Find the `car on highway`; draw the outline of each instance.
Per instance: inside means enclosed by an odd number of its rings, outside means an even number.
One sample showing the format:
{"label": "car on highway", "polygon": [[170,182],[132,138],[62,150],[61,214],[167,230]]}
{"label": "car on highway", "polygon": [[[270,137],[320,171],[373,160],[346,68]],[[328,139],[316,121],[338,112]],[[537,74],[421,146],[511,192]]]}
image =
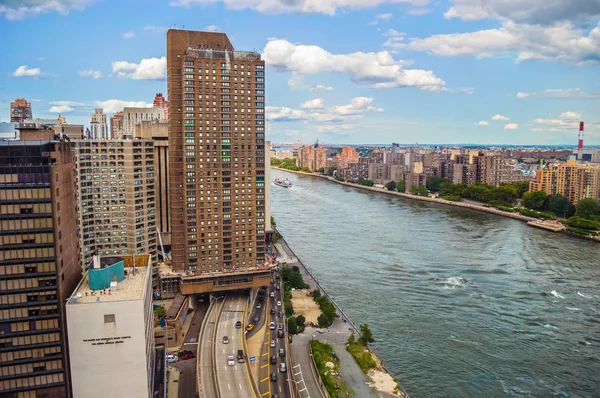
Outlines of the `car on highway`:
{"label": "car on highway", "polygon": [[281,357],[285,357],[285,348],[279,348],[278,353],[279,356]]}
{"label": "car on highway", "polygon": [[275,322],[270,322],[269,328],[271,329],[269,330],[274,330],[275,328]]}
{"label": "car on highway", "polygon": [[279,371],[282,373],[286,373],[287,370],[286,365],[283,361],[282,363],[280,363]]}
{"label": "car on highway", "polygon": [[271,356],[270,359],[270,363],[273,364],[277,364],[277,357],[275,356]]}
{"label": "car on highway", "polygon": [[278,323],[277,325],[277,329],[279,330],[283,330],[283,323]]}
{"label": "car on highway", "polygon": [[257,303],[256,306],[257,309],[261,309],[262,308],[262,304],[261,303]]}
{"label": "car on highway", "polygon": [[252,324],[250,324],[246,327],[246,331],[250,331],[254,329],[254,324],[250,323]]}
{"label": "car on highway", "polygon": [[270,347],[273,348],[277,345],[276,344],[275,340],[271,340],[270,343]]}
{"label": "car on highway", "polygon": [[260,293],[257,297],[257,298],[259,301],[263,301],[264,300],[264,296],[261,294]]}
{"label": "car on highway", "polygon": [[273,308],[272,307],[270,311],[271,315],[275,315],[276,314],[276,310]]}
{"label": "car on highway", "polygon": [[276,285],[276,290],[280,290],[280,286],[278,285]]}
{"label": "car on highway", "polygon": [[222,342],[224,343],[222,344],[227,344],[229,343],[229,339],[228,336],[223,336]]}
{"label": "car on highway", "polygon": [[274,280],[272,278],[270,283],[273,284],[274,284]]}
{"label": "car on highway", "polygon": [[166,357],[167,362],[172,363],[173,363],[177,362],[179,358],[176,355],[168,354]]}
{"label": "car on highway", "polygon": [[253,319],[253,321],[256,322],[254,323],[259,322],[259,315],[256,315]]}
{"label": "car on highway", "polygon": [[284,337],[284,333],[283,330],[278,330],[278,338],[282,338]]}
{"label": "car on highway", "polygon": [[277,301],[277,306],[281,306],[281,301]]}
{"label": "car on highway", "polygon": [[241,349],[237,351],[237,359],[238,363],[244,363],[245,361],[245,356],[243,350],[241,350]]}
{"label": "car on highway", "polygon": [[237,321],[235,325],[236,328],[241,328],[242,324],[241,321]]}
{"label": "car on highway", "polygon": [[277,373],[273,372],[272,374],[271,372],[270,379],[272,382],[276,382],[277,380]]}
{"label": "car on highway", "polygon": [[228,356],[227,359],[228,366],[234,366],[235,364],[234,356]]}
{"label": "car on highway", "polygon": [[278,317],[282,318],[283,316],[283,312],[281,311],[278,312]]}
{"label": "car on highway", "polygon": [[271,292],[270,295],[271,298],[274,298],[275,297],[275,293],[273,292]]}
{"label": "car on highway", "polygon": [[276,274],[275,278],[278,279],[280,279],[280,275],[278,274]]}

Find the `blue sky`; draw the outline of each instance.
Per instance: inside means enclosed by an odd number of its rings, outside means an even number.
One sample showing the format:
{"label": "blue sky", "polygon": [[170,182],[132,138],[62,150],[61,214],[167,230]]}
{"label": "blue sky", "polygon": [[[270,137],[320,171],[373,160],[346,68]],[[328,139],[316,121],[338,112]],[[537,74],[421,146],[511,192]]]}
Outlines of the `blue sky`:
{"label": "blue sky", "polygon": [[600,0],[216,0],[51,0],[0,0],[0,49],[4,57],[0,67],[0,121],[8,121],[9,103],[18,96],[31,100],[35,117],[53,117],[60,112],[70,123],[88,124],[94,107],[103,107],[108,114],[126,105],[151,103],[156,92],[167,93],[164,77],[165,33],[169,27],[226,32],[237,49],[261,51],[267,63],[267,135],[273,142],[298,139],[308,143],[316,139],[330,143],[387,143],[576,144],[578,121],[586,121],[586,144],[600,144]]}

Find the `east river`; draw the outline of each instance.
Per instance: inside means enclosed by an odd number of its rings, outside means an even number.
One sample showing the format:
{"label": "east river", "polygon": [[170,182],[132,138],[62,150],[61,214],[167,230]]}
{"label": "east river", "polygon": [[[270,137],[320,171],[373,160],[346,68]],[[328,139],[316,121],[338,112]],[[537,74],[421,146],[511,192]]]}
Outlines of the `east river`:
{"label": "east river", "polygon": [[600,397],[600,244],[532,228],[522,222],[486,213],[386,196],[343,186],[317,178],[273,170],[272,177],[290,178],[293,188],[272,187],[272,211],[279,229],[297,255],[355,323],[368,323],[376,338],[375,348],[388,368],[411,397]]}

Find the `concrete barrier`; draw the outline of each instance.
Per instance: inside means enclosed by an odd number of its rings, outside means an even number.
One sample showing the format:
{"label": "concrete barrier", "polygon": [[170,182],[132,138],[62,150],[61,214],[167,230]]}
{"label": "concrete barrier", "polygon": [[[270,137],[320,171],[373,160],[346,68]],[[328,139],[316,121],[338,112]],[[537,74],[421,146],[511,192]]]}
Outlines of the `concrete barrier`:
{"label": "concrete barrier", "polygon": [[211,301],[206,313],[200,329],[198,345],[197,346],[197,355],[196,353],[197,363],[196,369],[197,375],[197,389],[200,398],[209,398],[204,396],[204,392],[202,388],[200,373],[200,368],[199,363],[200,359],[201,345],[206,322],[210,319],[210,315],[214,308],[214,301]]}

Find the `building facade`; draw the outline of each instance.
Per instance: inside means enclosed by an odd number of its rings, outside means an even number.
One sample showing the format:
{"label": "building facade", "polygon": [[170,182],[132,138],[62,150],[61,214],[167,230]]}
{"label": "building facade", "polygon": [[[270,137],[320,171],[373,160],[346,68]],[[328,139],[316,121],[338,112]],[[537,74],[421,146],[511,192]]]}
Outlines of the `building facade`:
{"label": "building facade", "polygon": [[21,125],[21,141],[0,141],[0,376],[0,397],[70,397],[69,357],[66,332],[65,303],[81,279],[74,173],[75,162],[70,142],[57,140],[53,130],[40,130],[33,124]]}
{"label": "building facade", "polygon": [[156,232],[156,173],[154,163],[154,146],[152,140],[74,140],[77,161],[76,180],[78,209],[81,219],[79,226],[81,256],[84,266],[90,265],[93,255],[126,255],[148,253],[156,260],[157,241]]}
{"label": "building facade", "polygon": [[600,199],[600,166],[586,165],[578,165],[574,159],[570,159],[565,165],[549,165],[547,169],[537,171],[535,181],[530,182],[530,191],[545,191],[548,195],[557,194],[565,196],[575,205],[582,199],[591,198],[598,200]]}
{"label": "building facade", "polygon": [[189,31],[172,29],[167,32],[167,82],[170,101],[169,128],[169,160],[170,212],[172,247],[172,269],[177,270],[200,270],[204,272],[219,272],[263,265],[265,258],[265,220],[266,214],[265,161],[266,157],[265,136],[265,63],[257,52],[236,51],[226,35],[222,33]]}
{"label": "building facade", "polygon": [[134,137],[136,125],[137,125],[143,121],[151,121],[164,120],[164,110],[160,108],[147,108],[129,107],[125,107],[123,111],[123,126],[121,139],[133,139]]}
{"label": "building facade", "polygon": [[163,110],[164,114],[164,120],[168,120],[168,102],[166,98],[164,97],[162,93],[157,93],[154,99],[153,104],[153,108],[158,108]]}
{"label": "building facade", "polygon": [[90,139],[97,140],[99,139],[104,140],[110,139],[110,136],[107,123],[106,116],[101,108],[97,108],[91,116],[90,129]]}
{"label": "building facade", "polygon": [[33,118],[32,113],[31,107],[31,103],[27,101],[23,98],[18,98],[10,103],[10,123],[22,123],[28,120]]}
{"label": "building facade", "polygon": [[135,258],[136,266],[125,266],[127,258],[119,257],[95,257],[93,264],[67,302],[66,307],[69,340],[73,397],[97,398],[114,397],[152,398],[154,370],[154,318],[152,306],[151,269],[150,256],[144,255]]}
{"label": "building facade", "polygon": [[110,138],[113,139],[118,139],[122,136],[123,130],[124,115],[123,112],[116,112],[110,119]]}
{"label": "building facade", "polygon": [[305,167],[313,171],[318,170],[327,166],[327,151],[326,147],[316,144],[313,146],[306,146],[299,149],[298,150],[297,164],[299,168]]}

